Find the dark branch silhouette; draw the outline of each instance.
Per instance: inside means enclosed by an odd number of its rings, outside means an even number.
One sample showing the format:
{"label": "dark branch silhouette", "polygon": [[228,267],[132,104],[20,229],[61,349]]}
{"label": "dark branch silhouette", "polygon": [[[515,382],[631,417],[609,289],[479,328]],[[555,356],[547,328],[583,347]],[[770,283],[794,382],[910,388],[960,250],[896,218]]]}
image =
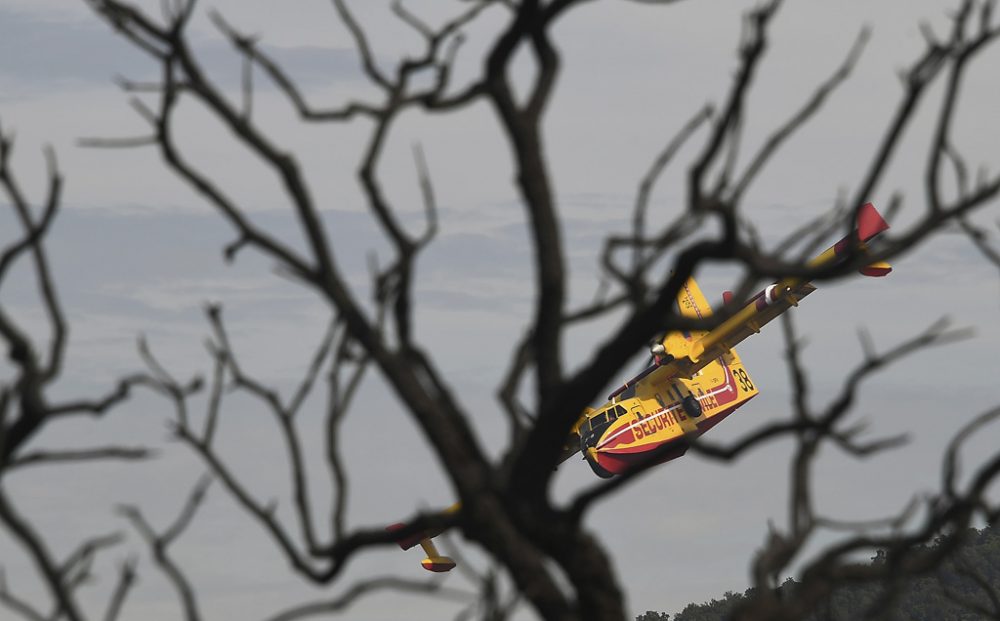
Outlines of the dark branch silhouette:
{"label": "dark branch silhouette", "polygon": [[[195,1],[164,2],[159,18],[124,0],[85,0],[99,18],[160,68],[158,81],[117,81],[149,132],[139,136],[87,139],[83,144],[105,148],[154,148],[165,166],[231,225],[234,240],[221,250],[229,262],[252,250],[275,262],[279,272],[320,299],[330,319],[290,396],[246,370],[218,306],[207,307],[211,372],[204,405],[191,399],[204,385],[199,377],[183,382],[140,340],[146,371],[123,377],[102,397],[58,401],[48,395],[64,364],[68,326],[46,255],[45,239],[59,208],[63,179],[47,151],[48,187],[41,209],[30,206],[9,165],[14,143],[0,133],[0,182],[22,231],[0,254],[0,284],[16,265],[28,264],[35,278],[50,339],[35,344],[8,309],[0,304],[0,334],[15,372],[0,385],[0,525],[30,556],[54,606],[47,615],[0,584],[0,603],[26,619],[87,619],[76,591],[91,572],[94,554],[117,539],[90,539],[60,563],[32,524],[20,513],[4,481],[30,465],[148,457],[145,448],[113,446],[57,451],[26,448],[43,427],[69,416],[100,416],[127,400],[136,386],[152,390],[174,409],[170,428],[307,585],[341,585],[354,556],[433,528],[455,527],[496,566],[472,578],[480,597],[436,583],[388,576],[353,583],[334,597],[295,606],[263,618],[280,621],[337,613],[365,594],[393,588],[455,599],[468,606],[461,614],[501,620],[523,601],[544,619],[625,619],[625,599],[612,555],[585,523],[589,507],[637,480],[663,456],[656,455],[620,477],[584,489],[562,507],[551,498],[552,478],[580,414],[639,350],[667,331],[713,328],[739,310],[729,303],[708,319],[681,317],[674,301],[687,278],[706,262],[724,262],[742,271],[734,298],[744,300],[767,279],[830,280],[845,277],[866,264],[916,251],[933,233],[960,226],[986,259],[1000,265],[997,250],[972,216],[1000,195],[1000,170],[971,179],[953,133],[965,73],[1000,36],[989,0],[961,0],[945,36],[925,28],[925,49],[902,74],[902,93],[855,187],[835,205],[771,248],[763,246],[742,201],[777,155],[815,117],[857,64],[870,33],[862,30],[842,61],[759,145],[747,149],[748,101],[767,56],[781,1],[766,1],[746,15],[731,84],[721,100],[663,125],[678,128],[641,177],[627,232],[608,235],[599,259],[602,283],[592,304],[570,309],[564,224],[546,147],[546,118],[564,61],[554,38],[555,24],[583,0],[476,0],[440,24],[431,24],[400,1],[391,11],[423,43],[420,53],[393,61],[381,56],[347,0],[333,0],[331,9],[352,37],[363,74],[379,98],[321,107],[260,44],[218,12],[209,17],[240,63],[236,95],[208,75],[190,33]],[[419,145],[413,152],[418,181],[410,203],[423,207],[424,225],[415,233],[403,216],[406,207],[386,191],[381,165],[399,118],[408,113],[447,114],[476,103],[488,105],[511,152],[514,179],[531,246],[534,305],[496,388],[511,431],[499,462],[490,459],[431,344],[421,341],[413,326],[419,261],[441,225],[430,166]],[[905,437],[871,438],[849,419],[862,382],[904,356],[966,336],[943,321],[880,354],[862,334],[863,357],[825,408],[814,408],[794,324],[785,320],[786,360],[794,393],[788,417],[761,425],[726,447],[699,440],[690,447],[704,457],[731,462],[783,438],[794,441],[787,526],[773,531],[749,567],[756,593],[735,612],[738,619],[797,619],[817,609],[838,585],[875,581],[887,585],[876,608],[887,611],[904,579],[937,568],[960,544],[968,525],[1000,514],[985,493],[1000,471],[1000,454],[975,465],[964,486],[957,482],[958,454],[964,442],[1000,415],[991,409],[958,433],[942,459],[942,490],[884,520],[856,523],[818,514],[813,499],[813,471],[819,448],[830,445],[857,459],[900,445]],[[348,528],[346,516],[353,486],[341,450],[341,428],[361,384],[371,374],[384,381],[416,423],[462,506],[458,513],[419,512],[394,534],[377,524]],[[295,151],[256,117],[254,97],[260,77],[272,83],[302,124],[365,123],[368,138],[357,156],[357,184],[390,255],[372,263],[370,290],[354,286],[325,227],[312,180]],[[852,230],[861,209],[881,184],[920,107],[931,108],[935,127],[928,148],[922,212],[866,253],[854,248],[841,260],[817,266],[803,259],[829,233]],[[254,218],[233,189],[193,163],[179,128],[181,105],[197,107],[264,166],[299,224],[300,243],[285,242]],[[238,390],[266,409],[283,444],[291,520],[218,451],[224,400]],[[197,580],[167,552],[193,521],[207,490],[207,478],[193,488],[176,518],[160,533],[136,506],[121,510],[151,550],[154,562],[174,586],[186,619],[201,620]],[[655,229],[647,217],[653,188],[686,146],[696,151],[684,176],[685,208],[676,218]],[[486,50],[479,73],[459,84],[454,76],[465,30],[482,25],[484,14],[505,20]],[[570,327],[602,316],[613,323],[608,335],[577,365],[567,365],[562,350]],[[323,393],[324,467],[317,471],[305,457],[300,421],[315,393]],[[119,619],[137,575],[135,561],[125,561],[108,596],[105,619]],[[328,519],[317,520],[311,477],[328,482],[333,491]],[[802,583],[790,597],[777,597],[774,588],[795,559],[802,566]],[[859,565],[857,554],[885,549],[885,564]],[[800,558],[821,532],[836,535],[828,547]],[[526,80],[516,76],[514,59],[524,57],[535,69]],[[945,174],[954,175],[956,189],[948,196]],[[889,213],[904,202],[898,192]]]}

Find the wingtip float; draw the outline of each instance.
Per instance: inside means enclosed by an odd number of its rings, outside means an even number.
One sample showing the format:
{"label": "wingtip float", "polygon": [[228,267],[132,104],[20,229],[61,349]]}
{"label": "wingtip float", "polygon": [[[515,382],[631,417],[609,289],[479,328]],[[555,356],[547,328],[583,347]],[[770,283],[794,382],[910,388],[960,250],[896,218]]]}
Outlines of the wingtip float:
{"label": "wingtip float", "polygon": [[[405,551],[417,545],[421,547],[426,556],[421,562],[421,566],[426,570],[437,573],[447,572],[457,566],[456,562],[449,557],[440,554],[433,542],[432,539],[443,532],[445,528],[438,528],[419,531],[395,540],[401,549]],[[396,523],[386,527],[386,531],[391,533],[407,529],[409,525],[405,523]],[[441,515],[449,515],[458,512],[461,504],[457,503],[441,511]]]}
{"label": "wingtip float", "polygon": [[[684,455],[692,441],[720,422],[759,393],[758,389],[733,347],[815,291],[815,286],[799,278],[785,278],[767,287],[753,296],[734,314],[711,331],[687,331],[667,333],[662,340],[651,347],[653,363],[613,392],[603,406],[586,409],[573,427],[562,453],[563,461],[579,451],[594,473],[603,478],[613,477],[637,466],[663,463]],[[842,261],[854,254],[867,254],[869,242],[890,227],[871,203],[867,203],[858,212],[855,230],[809,262],[814,268]],[[397,541],[404,550],[420,544],[427,556],[420,564],[429,571],[444,572],[456,567],[454,560],[439,554],[431,540],[444,529],[419,532]],[[693,278],[689,278],[678,293],[677,306],[682,317],[704,318],[712,314],[712,309]],[[890,264],[880,261],[865,265],[858,271],[865,276],[883,277],[892,271]],[[722,295],[726,306],[734,304],[734,295],[726,290]],[[442,513],[455,513],[461,509],[456,503]],[[395,524],[386,530],[394,531],[406,528],[406,524]]]}

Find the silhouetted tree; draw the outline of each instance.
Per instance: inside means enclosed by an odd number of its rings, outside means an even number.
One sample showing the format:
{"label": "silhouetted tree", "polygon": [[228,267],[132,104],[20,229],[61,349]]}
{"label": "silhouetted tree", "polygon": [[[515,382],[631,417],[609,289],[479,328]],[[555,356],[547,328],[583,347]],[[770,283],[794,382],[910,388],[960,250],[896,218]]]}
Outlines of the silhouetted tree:
{"label": "silhouetted tree", "polygon": [[[883,178],[919,105],[937,116],[929,147],[923,212],[874,251],[875,260],[914,251],[930,234],[962,222],[988,258],[990,242],[966,217],[997,198],[1000,175],[970,176],[952,134],[964,72],[998,36],[990,2],[960,1],[948,33],[926,32],[926,48],[902,75],[903,94],[868,163],[855,188],[833,211],[773,250],[761,246],[740,207],[747,191],[790,137],[820,110],[827,96],[848,76],[868,35],[862,33],[840,67],[738,167],[747,100],[769,41],[769,28],[782,3],[770,0],[748,13],[731,86],[719,104],[697,111],[659,155],[638,191],[631,233],[608,237],[602,267],[608,280],[604,294],[586,308],[568,307],[565,243],[546,152],[544,122],[562,62],[551,35],[557,20],[584,3],[577,0],[479,0],[461,3],[457,18],[431,26],[397,3],[395,11],[426,43],[422,52],[386,70],[345,0],[334,0],[333,9],[354,37],[365,73],[379,97],[331,108],[318,107],[256,40],[216,13],[213,21],[245,66],[242,99],[232,97],[205,71],[188,29],[196,3],[164,0],[160,17],[124,0],[84,0],[110,28],[160,65],[160,79],[154,84],[121,81],[150,132],[142,137],[90,141],[98,147],[156,147],[164,164],[230,223],[236,239],[224,249],[229,261],[251,248],[269,258],[329,308],[331,326],[297,392],[288,400],[240,366],[219,308],[208,309],[214,374],[207,384],[209,408],[197,426],[189,412],[189,396],[203,385],[178,380],[144,348],[148,372],[125,378],[103,398],[75,401],[55,400],[50,391],[65,358],[65,320],[45,257],[45,237],[59,205],[60,176],[51,165],[49,199],[33,213],[9,169],[10,141],[0,141],[0,181],[24,230],[0,257],[0,280],[16,261],[31,262],[52,334],[47,344],[31,342],[7,308],[0,311],[0,331],[13,371],[0,387],[0,473],[6,479],[26,462],[143,456],[141,449],[106,447],[76,454],[31,453],[30,439],[68,415],[101,415],[143,384],[176,405],[175,431],[246,514],[258,523],[303,581],[321,586],[344,581],[348,562],[371,547],[393,542],[380,524],[348,530],[342,517],[348,478],[337,448],[337,433],[364,373],[377,373],[405,404],[463,505],[457,514],[422,513],[411,520],[410,533],[431,526],[454,526],[511,578],[517,597],[507,602],[484,580],[487,615],[499,619],[521,598],[543,619],[625,619],[625,603],[609,552],[586,526],[586,511],[615,490],[632,483],[653,463],[581,492],[563,507],[549,493],[562,447],[581,411],[636,352],[665,330],[710,328],[736,310],[732,304],[708,320],[684,320],[673,307],[679,287],[705,261],[722,261],[745,268],[735,299],[744,299],[761,281],[789,276],[827,280],[852,272],[873,258],[853,255],[831,266],[810,267],[798,252],[835,228],[847,228]],[[408,110],[448,114],[475,102],[488,102],[513,156],[516,186],[531,234],[536,303],[498,387],[512,433],[500,464],[489,458],[436,359],[433,344],[421,343],[413,329],[415,265],[435,236],[438,215],[431,180],[419,151],[417,161],[428,226],[419,234],[410,233],[383,187],[378,168],[393,124]],[[792,324],[786,321],[787,357],[797,398],[789,417],[767,423],[728,447],[698,442],[692,449],[710,458],[734,460],[780,436],[795,441],[789,525],[773,535],[751,564],[751,596],[730,595],[710,605],[737,619],[802,619],[847,585],[881,584],[872,607],[888,607],[906,582],[942,566],[968,534],[974,519],[996,520],[998,509],[984,493],[1000,472],[1000,453],[994,453],[961,485],[954,476],[957,454],[964,440],[1000,414],[991,410],[958,433],[943,462],[945,487],[925,502],[922,523],[872,536],[856,528],[804,561],[796,589],[779,598],[775,583],[824,523],[810,499],[811,469],[820,446],[833,445],[860,457],[900,441],[865,441],[846,420],[860,384],[873,372],[922,347],[947,341],[957,335],[941,323],[884,353],[869,349],[831,404],[817,411],[806,404],[807,381]],[[366,122],[371,138],[359,158],[358,179],[372,217],[392,249],[392,260],[373,269],[373,303],[347,279],[327,234],[306,172],[295,156],[253,116],[254,74],[274,82],[305,124]],[[258,223],[216,178],[189,161],[177,125],[181,105],[201,109],[272,173],[302,228],[300,244],[282,241]],[[267,406],[287,447],[295,524],[286,524],[215,450],[219,406],[228,385],[248,393]],[[52,602],[50,615],[3,588],[1,602],[25,619],[88,619],[78,599],[93,556],[111,541],[88,540],[67,560],[55,559],[4,485],[0,490],[0,524],[30,554]],[[321,369],[330,377],[325,438],[330,451],[325,473],[337,489],[328,529],[314,523],[297,416]],[[187,619],[200,619],[197,581],[170,555],[170,547],[190,523],[206,491],[201,481],[170,526],[158,531],[135,506],[124,512],[150,546],[155,563],[175,585]],[[685,210],[663,229],[645,225],[650,189],[684,143],[700,140],[697,156],[688,165]],[[474,79],[455,85],[452,72],[463,30],[489,11],[503,20]],[[573,371],[562,360],[567,328],[603,314],[617,322],[605,340]],[[409,581],[387,579],[351,586],[343,597],[300,605],[274,618],[289,619],[341,609],[361,594],[379,588],[421,588]],[[135,566],[127,564],[111,593],[104,619],[117,619],[135,577]],[[535,66],[530,77],[517,83],[512,66],[519,51]],[[857,553],[885,550],[886,563],[857,563]],[[718,234],[693,239],[695,227],[714,223]],[[698,619],[693,609],[680,612],[675,621]],[[955,190],[945,193],[943,176],[953,174]],[[669,260],[670,270],[652,269]]]}
{"label": "silhouetted tree", "polygon": [[[856,619],[881,618],[896,620],[983,621],[1000,618],[1000,555],[1000,534],[993,526],[981,530],[971,529],[965,533],[965,543],[948,553],[944,560],[930,573],[912,577],[894,595],[891,605],[883,605],[887,590],[895,587],[878,581],[837,586],[815,610],[803,617],[804,621],[844,621]],[[673,621],[727,621],[733,618],[738,606],[754,599],[756,592],[752,589],[743,594],[728,592],[721,599],[699,604],[690,604],[673,617]],[[793,598],[802,585],[789,577],[775,592],[779,599]],[[924,553],[938,553],[940,546],[950,547],[951,541],[941,539],[922,549]],[[871,566],[880,566],[892,562],[880,549],[879,554],[872,558]],[[669,614],[650,611],[646,615],[663,615],[669,619]],[[645,621],[646,616],[639,616],[636,621]]]}

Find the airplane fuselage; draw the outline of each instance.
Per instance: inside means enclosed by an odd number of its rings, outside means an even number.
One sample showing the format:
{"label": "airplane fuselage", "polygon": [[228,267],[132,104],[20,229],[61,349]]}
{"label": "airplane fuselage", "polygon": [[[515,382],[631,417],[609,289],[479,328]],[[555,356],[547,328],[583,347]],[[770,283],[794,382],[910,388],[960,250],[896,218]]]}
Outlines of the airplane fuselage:
{"label": "airplane fuselage", "polygon": [[[717,358],[689,378],[671,377],[666,368],[655,365],[611,396],[608,402],[588,414],[578,430],[581,441],[581,450],[594,472],[603,477],[610,477],[647,462],[661,463],[684,455],[691,441],[718,423],[758,393],[757,389],[735,351],[730,349],[726,354]],[[690,335],[668,335],[672,351],[679,353],[695,338]]]}

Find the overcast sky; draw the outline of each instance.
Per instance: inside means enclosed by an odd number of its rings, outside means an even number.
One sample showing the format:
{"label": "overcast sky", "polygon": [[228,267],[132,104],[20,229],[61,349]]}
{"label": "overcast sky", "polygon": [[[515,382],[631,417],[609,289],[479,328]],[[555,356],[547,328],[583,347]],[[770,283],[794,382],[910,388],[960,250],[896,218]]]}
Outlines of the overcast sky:
{"label": "overcast sky", "polygon": [[[273,273],[270,263],[248,252],[226,265],[219,249],[234,238],[226,224],[162,165],[155,150],[85,150],[79,138],[141,135],[145,129],[112,78],[155,78],[156,67],[116,36],[78,0],[4,0],[0,5],[0,124],[17,135],[16,170],[34,200],[41,200],[44,174],[41,146],[54,145],[67,180],[64,210],[47,244],[73,333],[61,395],[100,394],[122,373],[140,368],[134,341],[143,333],[164,364],[180,377],[209,372],[204,304],[222,301],[233,341],[247,370],[287,391],[306,364],[328,316],[315,296]],[[900,260],[886,280],[855,278],[824,286],[793,313],[805,336],[816,405],[830,396],[861,355],[855,334],[863,326],[886,348],[944,316],[977,329],[977,338],[909,358],[867,382],[852,420],[868,420],[873,436],[909,431],[910,445],[860,463],[826,452],[817,471],[818,507],[844,520],[878,517],[901,509],[913,494],[936,489],[941,452],[955,428],[996,403],[998,276],[961,235],[943,233]],[[734,73],[741,13],[755,3],[688,0],[665,8],[623,1],[589,3],[562,20],[554,32],[564,62],[556,96],[546,115],[547,152],[566,232],[574,304],[590,300],[601,276],[596,257],[603,236],[628,230],[637,182],[662,146],[699,106],[722,97]],[[380,172],[391,198],[416,232],[422,226],[411,146],[419,142],[427,154],[441,208],[441,233],[419,262],[417,335],[433,352],[490,451],[502,451],[507,434],[494,396],[513,343],[530,319],[533,303],[530,241],[512,183],[510,156],[487,104],[447,116],[406,115],[394,128]],[[945,28],[946,2],[913,0],[828,2],[790,0],[774,22],[772,43],[750,100],[745,145],[755,146],[837,66],[864,25],[874,34],[852,79],[831,99],[824,114],[794,139],[747,197],[747,214],[771,241],[830,207],[841,191],[853,189],[901,93],[898,73],[921,51],[920,20]],[[588,522],[610,549],[633,612],[668,611],[748,586],[748,561],[765,540],[768,522],[784,525],[789,445],[779,443],[726,467],[690,455],[658,470],[595,509]],[[163,528],[204,468],[182,445],[166,442],[169,403],[141,394],[103,421],[60,422],[37,439],[37,446],[91,446],[115,441],[161,448],[156,459],[140,465],[107,464],[23,471],[6,480],[21,507],[60,555],[85,536],[128,528],[111,510],[118,503],[136,503]],[[259,618],[295,602],[339,592],[355,578],[388,573],[422,579],[419,553],[385,549],[359,556],[340,585],[319,591],[302,586],[261,531],[217,487],[175,552],[197,581],[207,619]],[[217,8],[242,30],[255,33],[318,104],[375,96],[362,76],[348,35],[326,1],[204,0],[193,24],[195,46],[218,83],[237,89],[240,64],[206,19],[209,8]],[[376,378],[368,382],[344,430],[353,486],[350,523],[359,526],[385,523],[452,500],[446,480],[402,407]],[[366,258],[387,248],[367,214],[353,173],[368,126],[301,126],[279,93],[260,77],[254,110],[264,126],[301,160],[323,213],[338,259],[362,295],[367,286]],[[179,144],[270,231],[298,246],[300,233],[277,183],[201,110],[189,105],[180,112]],[[279,498],[279,515],[287,511],[286,480],[276,429],[261,409],[243,396],[228,396],[222,425],[223,451],[260,499]],[[739,348],[762,394],[712,433],[722,442],[786,412],[789,397],[780,331],[774,327]],[[1000,97],[995,86],[995,49],[970,72],[957,126],[958,144],[972,163],[1000,167]],[[126,545],[101,557],[101,577],[87,592],[96,612],[106,599],[116,563],[139,552],[141,582],[125,609],[127,619],[176,619],[177,600],[131,532]],[[923,208],[922,180],[934,90],[884,183],[870,199],[882,206],[897,189],[907,200],[893,225],[902,230]],[[428,619],[456,613],[460,604],[411,595],[375,595],[344,615],[353,619]],[[385,68],[420,43],[391,17],[384,2],[352,2]],[[5,308],[38,335],[45,334],[29,272],[21,272],[0,291]],[[459,58],[457,80],[473,75],[504,14],[493,10],[475,23]],[[33,570],[8,539],[0,539],[0,559],[12,590],[45,602]],[[684,206],[683,165],[665,175],[654,197],[651,220],[664,223]],[[573,330],[563,352],[570,366],[604,336],[608,323]],[[562,499],[595,480],[586,466],[573,460],[562,467],[556,491]],[[714,268],[699,275],[710,301],[732,284],[733,272]],[[434,20],[465,4],[427,1],[409,5]],[[319,473],[309,481],[323,509],[331,486]],[[0,216],[0,239],[5,243],[18,233],[6,209]],[[323,399],[310,401],[305,428],[316,428]],[[979,220],[993,224],[998,216],[995,204]],[[447,584],[469,586],[456,571]],[[310,455],[321,474],[322,455],[315,449]],[[479,568],[484,560],[459,542]]]}

